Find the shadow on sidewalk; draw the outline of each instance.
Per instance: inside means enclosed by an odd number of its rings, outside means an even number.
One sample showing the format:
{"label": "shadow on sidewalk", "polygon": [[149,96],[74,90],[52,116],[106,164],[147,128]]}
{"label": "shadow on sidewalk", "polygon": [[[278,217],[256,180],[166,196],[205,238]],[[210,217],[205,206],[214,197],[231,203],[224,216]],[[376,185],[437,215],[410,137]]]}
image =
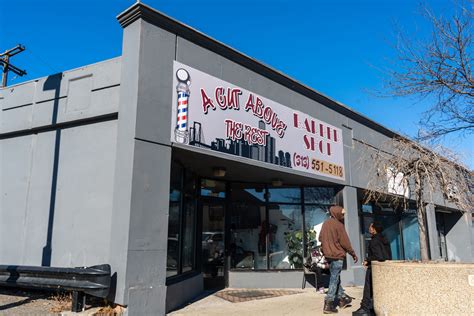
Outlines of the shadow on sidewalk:
{"label": "shadow on sidewalk", "polygon": [[26,304],[34,300],[30,298],[27,298],[21,301],[10,303],[4,305],[0,305],[0,311],[1,311],[16,307]]}
{"label": "shadow on sidewalk", "polygon": [[23,305],[27,304],[38,299],[45,299],[50,296],[41,291],[37,291],[33,290],[25,291],[17,289],[11,288],[0,288],[0,295],[4,295],[14,297],[24,297],[25,299],[14,302],[8,303],[0,306],[0,311],[2,311],[17,307]]}
{"label": "shadow on sidewalk", "polygon": [[183,304],[178,306],[175,308],[171,310],[167,311],[167,314],[172,313],[178,310],[182,309],[187,306],[197,302],[208,297],[213,295],[220,291],[224,290],[222,289],[215,289],[213,290],[205,290],[197,296]]}

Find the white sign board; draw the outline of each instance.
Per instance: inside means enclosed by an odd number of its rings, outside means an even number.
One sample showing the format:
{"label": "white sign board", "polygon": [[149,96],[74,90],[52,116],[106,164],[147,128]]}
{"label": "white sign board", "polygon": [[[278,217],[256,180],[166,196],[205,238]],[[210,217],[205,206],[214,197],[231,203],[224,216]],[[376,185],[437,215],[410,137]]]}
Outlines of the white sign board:
{"label": "white sign board", "polygon": [[404,196],[407,198],[409,198],[410,193],[407,180],[405,179],[404,174],[400,172],[396,173],[395,172],[393,168],[387,168],[388,193]]}
{"label": "white sign board", "polygon": [[345,180],[342,133],[340,129],[308,115],[290,108],[180,63],[174,62],[173,78],[174,82],[171,141],[259,161],[309,173],[321,175],[340,180]]}

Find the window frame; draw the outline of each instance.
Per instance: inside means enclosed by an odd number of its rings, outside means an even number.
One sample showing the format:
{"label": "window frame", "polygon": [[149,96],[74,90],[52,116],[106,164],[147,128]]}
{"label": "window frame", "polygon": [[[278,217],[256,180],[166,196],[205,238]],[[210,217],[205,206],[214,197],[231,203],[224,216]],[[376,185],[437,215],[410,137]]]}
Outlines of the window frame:
{"label": "window frame", "polygon": [[[266,269],[255,269],[233,268],[229,267],[229,271],[234,272],[274,272],[297,271],[303,271],[303,268],[289,269],[270,269],[270,262],[269,239],[269,209],[271,205],[295,205],[300,207],[302,219],[302,227],[299,228],[303,231],[303,254],[303,261],[307,254],[307,243],[308,245],[306,230],[306,206],[327,207],[337,204],[340,192],[342,190],[342,186],[336,185],[314,186],[287,186],[287,188],[296,189],[300,190],[300,202],[286,202],[270,201],[269,189],[275,188],[277,189],[282,187],[275,187],[267,184],[255,183],[244,183],[247,184],[254,184],[258,186],[263,185],[265,193],[264,194],[265,214],[266,232]],[[305,202],[305,188],[331,188],[334,190],[333,203],[323,203]],[[233,197],[231,194],[228,198],[230,207],[232,208]],[[231,188],[233,184],[240,184],[245,182],[228,182]],[[231,215],[234,209],[230,209]]]}
{"label": "window frame", "polygon": [[[176,164],[180,169],[180,189],[179,210],[178,247],[177,270],[177,274],[167,277],[166,278],[166,285],[177,283],[192,276],[199,274],[197,254],[198,238],[198,198],[198,177],[192,172],[184,167],[182,163],[174,159],[171,164],[171,168]],[[191,257],[192,259],[192,266],[190,270],[183,272],[184,237],[185,225],[185,211],[186,201],[185,182],[187,173],[191,173],[194,184],[194,189],[192,193],[193,217],[192,230],[193,230],[192,234],[193,238],[192,243],[193,249]],[[171,203],[170,198],[168,203]],[[172,173],[170,170],[170,176]],[[169,218],[168,220],[168,226],[169,224]]]}
{"label": "window frame", "polygon": [[[166,285],[170,285],[176,283],[201,273],[200,250],[202,237],[199,226],[202,225],[202,219],[199,213],[199,201],[206,196],[201,196],[200,185],[201,178],[184,167],[180,161],[172,160],[181,168],[180,185],[179,235],[178,242],[179,246],[178,253],[178,261],[177,274],[166,278]],[[303,233],[302,247],[303,251],[303,261],[308,252],[307,245],[308,245],[306,225],[306,207],[315,207],[326,208],[336,204],[340,204],[340,194],[343,187],[339,185],[306,186],[287,186],[287,188],[300,190],[300,197],[299,202],[280,202],[271,200],[269,194],[270,190],[281,188],[262,183],[251,183],[228,181],[224,181],[220,179],[216,180],[225,182],[227,188],[225,197],[218,199],[224,199],[227,210],[231,215],[233,211],[232,205],[234,201],[230,190],[233,184],[240,184],[244,183],[263,187],[264,194],[265,218],[267,231],[265,239],[266,245],[266,268],[262,269],[253,269],[235,268],[227,267],[228,271],[237,272],[279,272],[300,271],[304,268],[288,269],[270,269],[270,263],[269,234],[269,221],[270,217],[269,210],[271,205],[290,205],[299,206],[302,218],[301,227],[294,229],[300,229]],[[194,216],[193,225],[195,240],[193,254],[193,268],[189,271],[183,272],[184,230],[184,208],[186,195],[184,191],[186,175],[189,172],[193,174],[192,178],[195,183],[195,189],[193,193]],[[332,203],[324,203],[306,202],[305,193],[305,188],[318,188],[333,189]],[[225,240],[226,248],[229,241]],[[225,231],[229,229],[226,224]],[[230,216],[225,216],[230,220]]]}
{"label": "window frame", "polygon": [[[387,216],[396,218],[398,226],[398,235],[400,239],[400,245],[398,249],[400,253],[400,258],[396,260],[406,260],[405,243],[403,231],[404,229],[403,223],[403,219],[408,216],[412,216],[412,214],[405,214],[405,211],[399,208],[395,209],[392,208],[392,211],[385,211],[378,205],[373,201],[364,204],[359,198],[358,216],[359,214],[360,241],[361,251],[364,258],[367,254],[366,240],[365,233],[364,218],[372,218],[372,222],[379,216]],[[416,210],[415,201],[410,201],[407,209],[415,209],[415,216],[419,210]],[[363,212],[364,205],[369,205],[373,208],[371,213]],[[428,247],[430,247],[429,240],[428,241]]]}

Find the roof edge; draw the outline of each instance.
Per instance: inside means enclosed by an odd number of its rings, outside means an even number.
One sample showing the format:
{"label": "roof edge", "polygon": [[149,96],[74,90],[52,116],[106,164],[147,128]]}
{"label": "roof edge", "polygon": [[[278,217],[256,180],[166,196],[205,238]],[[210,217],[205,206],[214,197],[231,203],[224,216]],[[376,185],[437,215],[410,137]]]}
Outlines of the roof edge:
{"label": "roof edge", "polygon": [[343,115],[347,116],[357,122],[375,130],[388,137],[403,136],[383,126],[341,103],[293,79],[279,71],[272,68],[208,36],[203,33],[168,16],[138,1],[116,17],[123,29],[140,18],[147,22],[175,34],[204,48],[208,49],[261,75],[309,98]]}
{"label": "roof edge", "polygon": [[94,66],[107,63],[112,61],[121,59],[122,55],[118,55],[120,56],[117,56],[87,64],[79,66],[69,69],[57,72],[44,76],[34,78],[24,81],[5,86],[6,87],[0,87],[0,92],[4,90],[8,90],[8,89],[17,87],[23,85],[38,81],[44,78],[48,78],[48,77],[60,74],[62,74],[78,70],[87,67]]}

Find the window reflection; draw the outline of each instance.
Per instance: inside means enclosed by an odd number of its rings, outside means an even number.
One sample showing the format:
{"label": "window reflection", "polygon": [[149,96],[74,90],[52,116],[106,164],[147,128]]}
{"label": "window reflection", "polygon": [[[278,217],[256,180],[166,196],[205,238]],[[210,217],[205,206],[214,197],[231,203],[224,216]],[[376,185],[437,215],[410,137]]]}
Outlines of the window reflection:
{"label": "window reflection", "polygon": [[373,213],[373,209],[372,205],[368,204],[364,204],[363,206],[362,204],[362,212],[365,213]]}
{"label": "window reflection", "polygon": [[210,179],[204,179],[202,180],[201,181],[201,196],[203,196],[225,198],[225,191],[226,189],[225,182],[221,181],[218,181]]}
{"label": "window reflection", "polygon": [[264,195],[265,191],[263,186],[258,186],[247,184],[232,184],[232,196],[230,240],[229,250],[231,255],[231,268],[242,269],[267,269],[266,255],[265,214],[266,212]]}
{"label": "window reflection", "polygon": [[191,199],[186,199],[185,204],[184,216],[183,237],[182,271],[183,272],[191,271],[193,269],[194,257],[194,244],[195,236],[194,238],[195,216],[195,202]]}
{"label": "window reflection", "polygon": [[203,263],[202,270],[204,278],[212,283],[212,279],[220,278],[224,276],[224,230],[224,205],[221,203],[209,203],[205,202],[202,207],[203,220],[202,233],[202,261]]}
{"label": "window reflection", "polygon": [[369,226],[372,222],[377,221],[381,223],[384,229],[382,233],[387,239],[389,243],[393,260],[420,260],[420,255],[419,236],[417,219],[416,214],[416,209],[411,206],[409,209],[405,210],[391,208],[388,204],[380,203],[378,205],[370,204],[362,205],[362,209],[363,241],[366,250],[367,245],[371,237],[368,231]]}
{"label": "window reflection", "polygon": [[403,241],[405,260],[420,260],[420,249],[419,234],[419,230],[417,218],[415,215],[407,215],[402,218],[402,225]]}
{"label": "window reflection", "polygon": [[180,226],[179,219],[182,175],[183,169],[178,164],[174,163],[172,165],[170,177],[170,191],[169,214],[167,252],[167,277],[175,275],[178,273],[179,235]]}
{"label": "window reflection", "polygon": [[301,201],[301,189],[299,188],[270,188],[268,189],[269,193],[269,200],[270,202],[291,203],[300,203]]}
{"label": "window reflection", "polygon": [[266,188],[262,185],[239,183],[232,183],[231,188],[231,218],[230,239],[231,269],[303,269],[303,249],[304,239],[313,240],[317,238],[315,230],[328,218],[327,212],[329,205],[335,201],[335,188],[304,188],[310,193],[304,200],[312,202],[305,205],[306,222],[303,226],[303,202],[301,197],[302,187],[292,187],[279,188],[272,187]]}
{"label": "window reflection", "polygon": [[319,205],[305,205],[305,224],[308,246],[310,241],[314,241],[316,245],[320,245],[319,238],[319,234],[321,230],[324,221],[329,218],[329,206]]}
{"label": "window reflection", "polygon": [[393,216],[377,216],[375,219],[381,223],[384,229],[382,233],[386,237],[389,242],[390,247],[392,254],[392,260],[398,260],[402,259],[401,248],[401,243],[400,232],[399,221],[397,217]]}
{"label": "window reflection", "polygon": [[301,269],[303,264],[303,224],[301,206],[296,205],[273,204],[269,206],[269,223],[267,232],[269,243],[269,265],[270,269]]}
{"label": "window reflection", "polygon": [[304,197],[305,203],[316,204],[323,204],[330,205],[336,203],[335,199],[336,193],[334,188],[328,187],[308,187],[304,188]]}
{"label": "window reflection", "polygon": [[167,251],[167,277],[175,276],[181,273],[187,272],[195,269],[195,248],[196,216],[196,179],[194,175],[186,170],[173,160],[171,169],[170,180],[169,213]]}
{"label": "window reflection", "polygon": [[[233,209],[231,221],[230,251],[231,255],[231,267],[241,269],[266,269],[266,257],[265,228],[266,224],[264,220],[265,216],[265,206],[259,205],[253,205],[237,203],[233,203]],[[251,217],[246,217],[245,214],[251,214]]]}

